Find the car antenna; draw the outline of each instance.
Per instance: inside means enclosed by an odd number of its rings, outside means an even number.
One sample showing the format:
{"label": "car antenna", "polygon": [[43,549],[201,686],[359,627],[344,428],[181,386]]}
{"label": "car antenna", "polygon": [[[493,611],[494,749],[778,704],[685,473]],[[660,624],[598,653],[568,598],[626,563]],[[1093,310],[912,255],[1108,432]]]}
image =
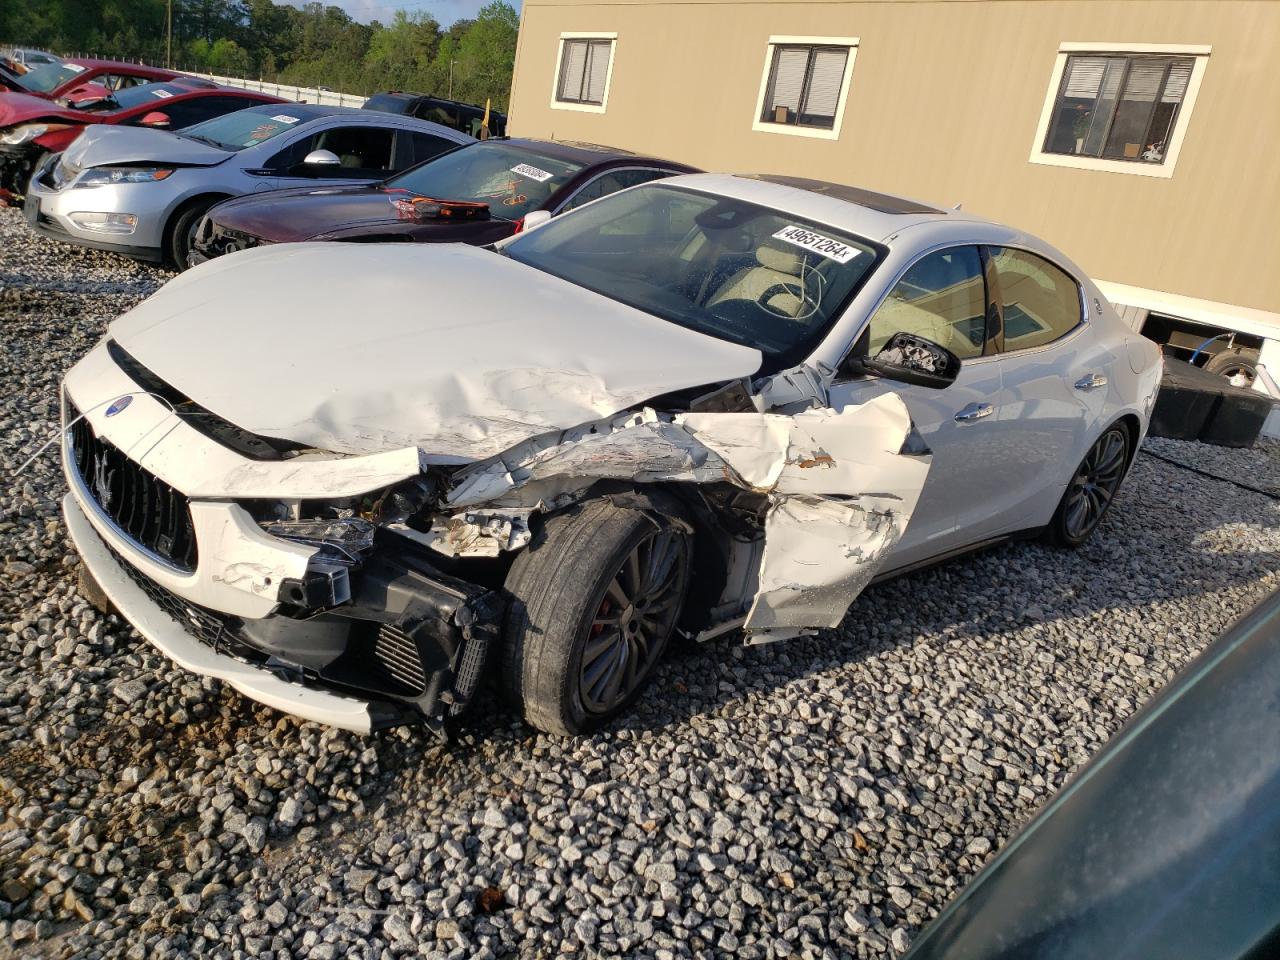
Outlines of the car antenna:
{"label": "car antenna", "polygon": [[957,211],[961,210],[962,202],[957,202],[952,208],[953,211]]}

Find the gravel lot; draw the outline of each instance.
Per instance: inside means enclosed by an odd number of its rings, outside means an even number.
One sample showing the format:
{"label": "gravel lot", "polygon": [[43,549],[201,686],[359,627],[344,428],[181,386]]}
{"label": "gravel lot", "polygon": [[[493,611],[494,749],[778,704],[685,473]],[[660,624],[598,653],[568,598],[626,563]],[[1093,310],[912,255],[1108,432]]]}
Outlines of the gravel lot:
{"label": "gravel lot", "polygon": [[[747,650],[725,641],[670,657],[629,723],[593,737],[566,741],[535,735],[484,701],[448,747],[419,732],[398,731],[366,740],[291,720],[172,667],[118,620],[100,617],[76,594],[73,555],[56,510],[64,484],[50,452],[0,492],[0,956],[538,957],[569,953],[585,956],[885,957],[903,951],[913,935],[1122,723],[1232,620],[1280,583],[1280,513],[1274,500],[1142,456],[1101,534],[1078,553],[1015,544],[875,588],[857,601],[841,629],[820,637]],[[0,406],[0,466],[9,474],[55,431],[59,375],[101,335],[107,321],[168,279],[162,271],[29,238],[15,210],[0,215],[0,312],[7,334],[0,360],[7,389]],[[1216,473],[1280,486],[1280,445],[1238,452],[1162,440],[1158,451]]]}

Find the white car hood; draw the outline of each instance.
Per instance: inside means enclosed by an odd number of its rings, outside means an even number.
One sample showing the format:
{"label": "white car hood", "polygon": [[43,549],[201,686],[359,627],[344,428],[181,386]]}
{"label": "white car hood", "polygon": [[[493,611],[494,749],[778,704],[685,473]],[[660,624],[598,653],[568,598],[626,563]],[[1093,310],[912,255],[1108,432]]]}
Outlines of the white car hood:
{"label": "white car hood", "polygon": [[95,124],[89,126],[64,152],[66,162],[78,168],[83,168],[130,163],[166,163],[190,166],[212,166],[227,160],[233,153],[158,129]]}
{"label": "white car hood", "polygon": [[616,414],[662,393],[752,375],[762,363],[760,352],[687,330],[493,253],[461,244],[429,245],[311,243],[266,246],[220,257],[180,276],[110,326],[111,336],[145,367],[196,402],[248,431],[340,453],[365,454],[416,446],[435,462],[464,462],[489,457],[530,438]]}

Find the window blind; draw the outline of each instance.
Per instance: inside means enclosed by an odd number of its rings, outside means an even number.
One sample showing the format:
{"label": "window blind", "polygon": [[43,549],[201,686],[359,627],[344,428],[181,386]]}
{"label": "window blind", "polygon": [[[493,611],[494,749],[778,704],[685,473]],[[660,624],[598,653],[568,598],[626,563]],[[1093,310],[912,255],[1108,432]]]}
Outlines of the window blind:
{"label": "window blind", "polygon": [[586,88],[582,99],[589,102],[599,104],[603,102],[611,55],[612,42],[608,41],[592,41],[589,46],[588,65],[586,71]]}
{"label": "window blind", "polygon": [[815,50],[807,95],[804,107],[804,113],[826,117],[835,117],[848,56],[847,49],[819,49]]}
{"label": "window blind", "polygon": [[558,99],[576,101],[582,98],[583,77],[588,46],[582,41],[563,41],[561,85]]}

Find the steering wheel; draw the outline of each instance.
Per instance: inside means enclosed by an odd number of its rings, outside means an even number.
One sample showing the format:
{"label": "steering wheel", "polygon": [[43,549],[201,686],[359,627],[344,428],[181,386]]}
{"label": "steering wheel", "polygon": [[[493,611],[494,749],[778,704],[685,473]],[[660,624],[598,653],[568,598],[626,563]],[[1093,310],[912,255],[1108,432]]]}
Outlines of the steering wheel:
{"label": "steering wheel", "polygon": [[[760,310],[773,316],[792,321],[807,318],[817,309],[818,304],[808,298],[803,288],[798,284],[779,282],[773,284],[760,294],[754,303]],[[809,305],[810,309],[806,312],[798,313],[794,315],[780,311],[770,306],[769,301],[778,294],[787,294],[796,298],[801,305]]]}

